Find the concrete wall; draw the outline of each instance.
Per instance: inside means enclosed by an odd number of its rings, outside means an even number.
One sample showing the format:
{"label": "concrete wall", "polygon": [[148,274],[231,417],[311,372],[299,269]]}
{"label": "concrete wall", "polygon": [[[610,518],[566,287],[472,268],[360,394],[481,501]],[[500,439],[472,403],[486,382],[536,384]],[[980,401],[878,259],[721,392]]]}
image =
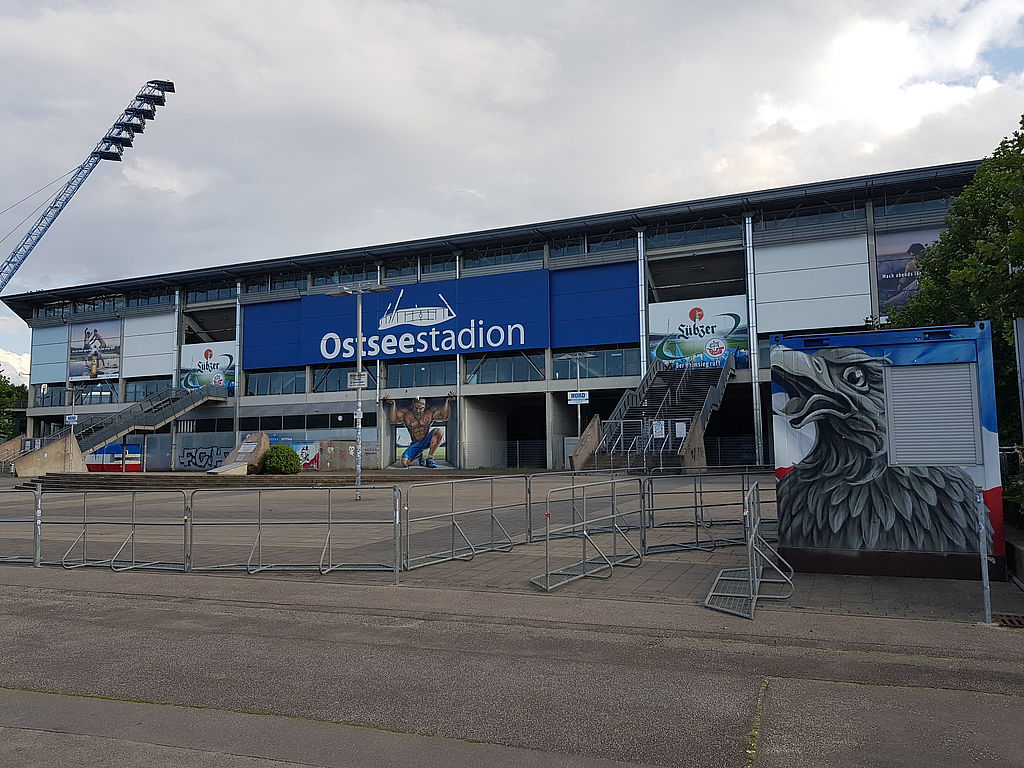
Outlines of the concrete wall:
{"label": "concrete wall", "polygon": [[489,398],[464,398],[461,405],[465,426],[463,434],[465,438],[462,449],[463,467],[468,468],[475,468],[492,466],[503,467],[508,463],[504,444],[507,438],[506,415],[504,408],[492,406]]}
{"label": "concrete wall", "polygon": [[235,434],[231,432],[213,433],[183,434],[176,435],[176,441],[173,470],[178,471],[203,471],[219,467],[227,457],[235,446]]}
{"label": "concrete wall", "polygon": [[576,407],[567,404],[567,395],[563,392],[547,393],[546,400],[546,415],[548,427],[548,467],[555,469],[566,469],[564,445],[566,437],[576,437]]}
{"label": "concrete wall", "polygon": [[50,473],[77,472],[88,472],[85,459],[75,438],[69,435],[63,439],[30,454],[15,462],[15,474],[19,477],[32,477]]}

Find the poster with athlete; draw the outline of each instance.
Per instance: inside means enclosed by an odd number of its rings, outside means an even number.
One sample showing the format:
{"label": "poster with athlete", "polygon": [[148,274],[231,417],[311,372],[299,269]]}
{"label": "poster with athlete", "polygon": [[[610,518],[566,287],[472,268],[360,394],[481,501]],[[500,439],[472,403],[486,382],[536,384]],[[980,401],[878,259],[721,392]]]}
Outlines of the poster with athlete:
{"label": "poster with athlete", "polygon": [[71,330],[69,358],[69,380],[75,381],[99,379],[118,378],[120,371],[122,335],[120,318],[72,325]]}
{"label": "poster with athlete", "polygon": [[389,466],[407,468],[415,466],[427,469],[454,468],[457,460],[452,437],[456,434],[454,426],[455,416],[455,394],[450,392],[446,398],[426,398],[418,397],[397,401],[385,396],[382,400],[385,416],[389,424],[394,426],[394,462]]}

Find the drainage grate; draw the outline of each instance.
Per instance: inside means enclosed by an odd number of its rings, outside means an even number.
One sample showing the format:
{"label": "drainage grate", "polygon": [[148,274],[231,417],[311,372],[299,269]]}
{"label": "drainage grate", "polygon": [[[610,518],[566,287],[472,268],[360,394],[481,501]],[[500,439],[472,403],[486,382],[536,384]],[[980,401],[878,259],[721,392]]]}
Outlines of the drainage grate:
{"label": "drainage grate", "polygon": [[994,614],[993,619],[1000,627],[1024,629],[1024,615],[1016,614]]}

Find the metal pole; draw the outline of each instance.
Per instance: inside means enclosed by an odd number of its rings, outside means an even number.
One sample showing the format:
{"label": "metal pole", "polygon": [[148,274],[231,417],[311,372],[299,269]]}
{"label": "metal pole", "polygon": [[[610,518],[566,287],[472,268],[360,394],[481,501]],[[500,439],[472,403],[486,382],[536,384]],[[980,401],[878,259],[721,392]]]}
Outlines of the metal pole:
{"label": "metal pole", "polygon": [[746,282],[748,305],[748,338],[753,410],[753,425],[756,461],[760,465],[765,464],[765,458],[760,385],[760,370],[759,347],[757,324],[756,275],[752,226],[752,214],[745,214],[744,219],[744,244],[746,267]]}
{"label": "metal pole", "polygon": [[363,337],[362,330],[362,291],[356,293],[357,299],[357,331],[356,338],[357,360],[357,374],[360,380],[357,387],[357,399],[355,415],[356,445],[355,461],[356,469],[356,500],[360,500],[361,496],[362,452],[362,377],[363,373],[362,350]]}
{"label": "metal pole", "polygon": [[988,514],[981,491],[979,489],[976,493],[977,522],[979,541],[979,552],[981,568],[983,604],[984,608],[984,623],[992,624],[992,614],[989,575],[987,523]]}
{"label": "metal pole", "polygon": [[[577,394],[580,390],[580,360],[579,356],[575,356],[576,370],[576,381],[577,385],[576,390]],[[581,436],[581,403],[577,401],[577,434],[578,440]]]}
{"label": "metal pole", "polygon": [[33,564],[36,568],[41,566],[41,497],[42,491],[38,486],[34,496],[35,515],[33,536],[34,540],[34,551]]}

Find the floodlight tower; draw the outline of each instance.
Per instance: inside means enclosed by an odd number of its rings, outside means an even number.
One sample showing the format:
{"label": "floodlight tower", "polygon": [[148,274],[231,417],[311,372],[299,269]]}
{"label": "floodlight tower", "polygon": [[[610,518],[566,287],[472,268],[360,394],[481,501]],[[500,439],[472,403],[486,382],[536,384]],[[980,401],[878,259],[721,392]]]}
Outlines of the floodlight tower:
{"label": "floodlight tower", "polygon": [[121,161],[124,149],[132,146],[135,135],[143,133],[148,120],[155,119],[157,107],[165,106],[165,93],[175,91],[174,83],[166,80],[149,80],[142,88],[90,153],[82,164],[76,168],[71,177],[0,267],[0,292],[4,289],[55,220],[101,160]]}

